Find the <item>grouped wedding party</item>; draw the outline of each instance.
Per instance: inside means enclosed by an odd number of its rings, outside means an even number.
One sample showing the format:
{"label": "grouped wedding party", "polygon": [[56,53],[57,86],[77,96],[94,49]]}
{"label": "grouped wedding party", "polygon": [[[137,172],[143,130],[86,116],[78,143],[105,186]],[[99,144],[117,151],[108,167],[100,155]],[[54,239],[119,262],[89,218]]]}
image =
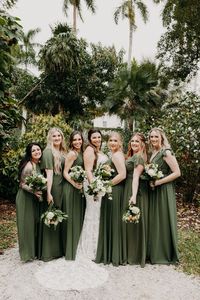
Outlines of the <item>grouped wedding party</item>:
{"label": "grouped wedding party", "polygon": [[[25,155],[19,164],[19,176],[20,184],[16,199],[16,206],[19,252],[21,261],[26,262],[38,259],[45,262],[64,257],[66,262],[81,262],[98,266],[110,264],[116,267],[127,265],[139,265],[144,268],[146,264],[177,264],[179,260],[177,245],[177,227],[176,204],[174,180],[180,176],[179,166],[164,132],[161,128],[151,128],[146,141],[144,134],[139,132],[134,132],[127,146],[128,150],[126,155],[123,151],[123,140],[119,132],[113,131],[108,137],[106,153],[102,152],[102,132],[96,128],[91,128],[88,132],[88,139],[86,144],[80,131],[73,131],[67,142],[60,128],[50,128],[47,137],[47,145],[43,152],[38,142],[33,142],[27,145]],[[66,141],[68,146],[66,151]]]}

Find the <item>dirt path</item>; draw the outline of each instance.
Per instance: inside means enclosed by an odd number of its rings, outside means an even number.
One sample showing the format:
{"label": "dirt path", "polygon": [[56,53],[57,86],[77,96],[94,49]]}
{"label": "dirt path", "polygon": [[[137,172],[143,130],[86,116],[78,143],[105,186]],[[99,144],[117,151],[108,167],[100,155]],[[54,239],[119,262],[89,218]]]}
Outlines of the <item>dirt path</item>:
{"label": "dirt path", "polygon": [[[7,300],[7,299],[16,300],[52,300],[56,299],[61,300],[120,300],[132,299],[137,300],[152,299],[167,300],[171,299],[176,300],[195,300],[200,299],[200,277],[195,278],[184,274],[175,270],[173,266],[158,266],[147,265],[144,269],[137,266],[123,266],[119,267],[107,266],[101,266],[108,272],[108,278],[103,284],[94,288],[80,289],[78,284],[74,290],[60,290],[59,285],[51,284],[51,287],[46,288],[48,285],[48,275],[45,284],[38,281],[37,274],[52,264],[39,261],[24,263],[20,262],[17,248],[13,248],[5,252],[5,254],[0,256],[0,299]],[[64,281],[66,277],[61,276],[58,271],[53,270],[51,275],[55,277],[55,281],[59,282],[59,275]],[[58,259],[60,265],[65,263],[64,259]],[[55,260],[53,264],[58,264]]]}

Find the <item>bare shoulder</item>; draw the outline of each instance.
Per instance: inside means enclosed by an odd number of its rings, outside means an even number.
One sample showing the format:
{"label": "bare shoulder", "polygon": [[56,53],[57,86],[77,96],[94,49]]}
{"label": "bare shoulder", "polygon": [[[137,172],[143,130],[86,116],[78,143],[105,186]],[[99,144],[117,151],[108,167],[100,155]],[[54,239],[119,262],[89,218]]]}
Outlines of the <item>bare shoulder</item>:
{"label": "bare shoulder", "polygon": [[67,158],[70,160],[75,160],[77,157],[77,153],[75,151],[71,150],[67,153],[66,159]]}
{"label": "bare shoulder", "polygon": [[119,151],[115,152],[112,156],[113,160],[123,160],[124,162],[125,158],[123,152]]}
{"label": "bare shoulder", "polygon": [[91,146],[87,146],[87,147],[84,152],[84,156],[87,155],[87,156],[90,155],[94,155],[94,150]]}

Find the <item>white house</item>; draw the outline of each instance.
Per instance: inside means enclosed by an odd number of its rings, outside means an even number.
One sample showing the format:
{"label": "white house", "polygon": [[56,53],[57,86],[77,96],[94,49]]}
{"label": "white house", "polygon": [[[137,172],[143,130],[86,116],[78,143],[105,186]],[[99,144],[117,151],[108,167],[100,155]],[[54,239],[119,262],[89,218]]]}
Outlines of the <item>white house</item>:
{"label": "white house", "polygon": [[124,122],[116,115],[110,115],[106,113],[106,114],[100,117],[95,118],[93,121],[93,125],[94,127],[107,128],[124,128]]}

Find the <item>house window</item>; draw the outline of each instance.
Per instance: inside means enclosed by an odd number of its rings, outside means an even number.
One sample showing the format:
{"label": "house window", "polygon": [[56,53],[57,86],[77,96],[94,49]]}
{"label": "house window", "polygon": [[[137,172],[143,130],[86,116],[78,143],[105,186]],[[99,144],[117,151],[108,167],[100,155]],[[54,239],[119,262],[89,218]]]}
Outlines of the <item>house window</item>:
{"label": "house window", "polygon": [[107,121],[103,121],[103,127],[106,128],[107,128]]}

